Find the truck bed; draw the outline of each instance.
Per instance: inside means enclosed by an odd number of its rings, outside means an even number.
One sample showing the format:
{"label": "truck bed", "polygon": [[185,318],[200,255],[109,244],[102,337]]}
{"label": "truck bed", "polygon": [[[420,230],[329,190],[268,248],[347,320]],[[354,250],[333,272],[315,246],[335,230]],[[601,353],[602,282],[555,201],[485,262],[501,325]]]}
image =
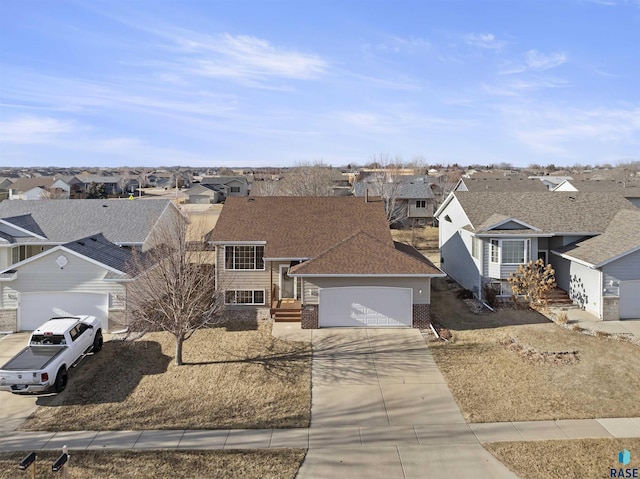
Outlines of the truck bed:
{"label": "truck bed", "polygon": [[8,371],[35,371],[44,369],[48,363],[61,353],[61,352],[68,347],[64,345],[55,345],[49,346],[27,347],[3,366],[0,369]]}

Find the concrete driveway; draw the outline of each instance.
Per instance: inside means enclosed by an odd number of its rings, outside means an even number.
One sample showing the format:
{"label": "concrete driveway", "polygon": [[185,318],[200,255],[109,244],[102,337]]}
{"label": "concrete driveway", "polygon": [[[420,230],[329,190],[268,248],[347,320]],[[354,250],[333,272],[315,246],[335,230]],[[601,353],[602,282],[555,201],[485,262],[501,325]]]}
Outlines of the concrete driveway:
{"label": "concrete driveway", "polygon": [[[13,431],[19,427],[36,409],[36,401],[39,396],[23,396],[17,395],[7,392],[0,391],[0,433]],[[26,345],[31,333],[18,333],[7,335],[0,339],[0,368]]]}
{"label": "concrete driveway", "polygon": [[325,477],[406,479],[436,477],[512,478],[517,477],[481,446],[477,438],[462,416],[419,331],[414,329],[335,329],[313,330],[312,396],[311,425],[309,432],[309,450],[297,477],[301,479]]}

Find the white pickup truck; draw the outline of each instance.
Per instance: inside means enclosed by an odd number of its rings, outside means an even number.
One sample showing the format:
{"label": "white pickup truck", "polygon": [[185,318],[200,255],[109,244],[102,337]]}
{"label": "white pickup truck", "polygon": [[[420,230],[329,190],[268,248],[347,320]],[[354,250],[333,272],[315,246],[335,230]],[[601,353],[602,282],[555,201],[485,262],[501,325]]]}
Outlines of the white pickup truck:
{"label": "white pickup truck", "polygon": [[51,390],[55,392],[61,392],[67,385],[68,369],[76,365],[90,352],[98,352],[102,348],[103,342],[101,321],[93,316],[80,316],[76,317],[56,317],[49,320],[33,332],[26,347],[0,368],[0,391],[8,391],[16,394],[33,393]]}

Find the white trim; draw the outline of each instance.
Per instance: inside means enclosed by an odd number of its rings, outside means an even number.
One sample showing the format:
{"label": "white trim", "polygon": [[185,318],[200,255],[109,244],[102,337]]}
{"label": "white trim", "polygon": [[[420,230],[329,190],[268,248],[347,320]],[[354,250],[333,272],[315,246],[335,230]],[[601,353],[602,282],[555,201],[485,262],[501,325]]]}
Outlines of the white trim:
{"label": "white trim", "polygon": [[86,261],[91,263],[102,267],[110,271],[117,273],[125,273],[110,266],[88,257],[76,252],[61,245],[55,247],[37,254],[19,262],[12,265],[4,270],[0,271],[0,273],[4,273],[23,266],[23,265],[39,259],[54,252],[59,251],[63,251],[73,255]]}
{"label": "white trim", "polygon": [[282,264],[279,267],[279,300],[286,299],[297,299],[297,284],[296,277],[289,275],[293,280],[294,290],[292,298],[283,298],[282,294],[283,290],[283,281],[284,277],[283,270],[284,268],[291,269],[290,265]]}
{"label": "white trim", "polygon": [[[262,289],[231,289],[223,291],[225,303],[225,305],[238,306],[262,306],[266,305],[266,290]],[[253,301],[255,298],[255,292],[260,290],[263,294],[263,303],[257,303],[253,302],[251,303],[240,303],[236,302],[228,303],[226,300],[226,296],[227,292],[233,292],[237,293],[239,291],[248,291],[252,292]]]}
{"label": "white trim", "polygon": [[307,257],[303,258],[285,257],[279,258],[263,257],[264,262],[268,261],[272,262],[281,261],[306,261],[310,259],[312,259]]}
{"label": "white trim", "polygon": [[[0,219],[0,223],[4,224],[10,227],[27,234],[29,236],[44,240],[47,240],[48,238],[42,236],[25,229],[7,221],[4,219]],[[13,236],[15,235],[10,235]]]}
{"label": "white trim", "polygon": [[228,246],[257,245],[267,245],[266,241],[210,241],[207,243],[214,245]]}
{"label": "white trim", "polygon": [[[517,265],[526,264],[530,259],[530,253],[531,243],[529,239],[525,238],[517,238],[510,239],[510,237],[504,238],[500,237],[500,238],[495,237],[490,240],[489,257],[489,263],[493,264],[504,265]],[[524,261],[521,263],[507,263],[503,262],[502,254],[503,248],[502,244],[504,241],[523,242],[524,244]],[[498,242],[498,262],[493,261],[491,251],[493,245],[492,241],[494,240]]]}
{"label": "white trim", "polygon": [[497,223],[491,226],[485,228],[485,230],[491,230],[497,227],[498,226],[500,226],[509,222],[513,222],[521,225],[529,229],[540,232],[543,230],[541,229],[536,227],[528,224],[514,217],[510,217]]}
{"label": "white trim", "polygon": [[577,263],[592,269],[595,269],[595,266],[592,264],[579,259],[573,257],[563,253],[561,253],[556,250],[550,250],[550,253],[554,254],[561,257],[561,258],[569,260]]}
{"label": "white trim", "polygon": [[[252,247],[260,246],[264,245],[248,244],[240,244],[236,245],[226,244],[223,251],[223,266],[225,271],[238,271],[242,272],[257,271],[266,271],[266,262],[264,259],[264,249],[263,252],[263,259],[262,257],[263,267],[261,268],[227,268],[226,251],[227,246],[233,247],[240,246],[254,246]],[[255,250],[254,252],[254,261],[255,259]],[[255,267],[255,260],[254,265]],[[233,257],[232,260],[233,263]]]}
{"label": "white trim", "polygon": [[391,278],[424,278],[445,277],[448,275],[444,274],[302,274],[290,273],[290,276],[295,277],[302,277],[300,278],[309,277],[361,277],[384,278],[386,277]]}

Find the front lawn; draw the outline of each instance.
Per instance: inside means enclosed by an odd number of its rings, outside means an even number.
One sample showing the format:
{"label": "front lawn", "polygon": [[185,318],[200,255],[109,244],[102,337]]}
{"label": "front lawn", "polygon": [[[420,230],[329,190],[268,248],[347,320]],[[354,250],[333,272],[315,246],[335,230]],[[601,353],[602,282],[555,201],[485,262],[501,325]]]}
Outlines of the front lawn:
{"label": "front lawn", "polygon": [[267,321],[235,321],[227,326],[200,330],[184,344],[184,366],[175,366],[172,361],[175,340],[167,333],[151,333],[134,342],[108,341],[100,353],[86,359],[71,371],[67,390],[56,396],[44,396],[38,399],[39,407],[23,426],[22,430],[129,430],[152,429],[236,429],[308,427],[310,415],[310,381],[311,349],[309,344],[284,341],[271,336],[271,323]]}
{"label": "front lawn", "polygon": [[[582,439],[528,442],[509,442],[491,443],[483,445],[510,469],[520,477],[528,479],[569,478],[598,478],[621,477],[625,476],[610,476],[610,469],[631,468],[640,468],[640,438],[633,439]],[[624,449],[631,451],[631,462],[627,465],[620,464],[617,459],[618,452]]]}
{"label": "front lawn", "polygon": [[[300,449],[278,449],[274,450],[211,451],[177,451],[173,450],[153,451],[70,451],[71,455],[69,474],[70,478],[113,479],[129,478],[136,479],[214,478],[219,479],[294,479],[306,453]],[[0,453],[0,479],[22,477],[28,477],[16,467],[20,461],[27,453]],[[52,479],[61,477],[61,473],[52,473],[51,465],[61,452],[47,451],[38,453],[37,462],[37,477],[43,479]]]}
{"label": "front lawn", "polygon": [[[530,310],[504,309],[495,313],[474,314],[461,300],[457,299],[453,290],[446,289],[432,294],[432,311],[443,326],[450,329],[453,336],[450,342],[428,343],[433,355],[465,417],[468,422],[487,422],[640,416],[640,347],[629,343],[589,336],[568,330],[546,320],[542,315]],[[500,343],[507,338],[514,338],[522,350]],[[548,355],[539,356],[537,352],[577,353],[557,356]]]}

